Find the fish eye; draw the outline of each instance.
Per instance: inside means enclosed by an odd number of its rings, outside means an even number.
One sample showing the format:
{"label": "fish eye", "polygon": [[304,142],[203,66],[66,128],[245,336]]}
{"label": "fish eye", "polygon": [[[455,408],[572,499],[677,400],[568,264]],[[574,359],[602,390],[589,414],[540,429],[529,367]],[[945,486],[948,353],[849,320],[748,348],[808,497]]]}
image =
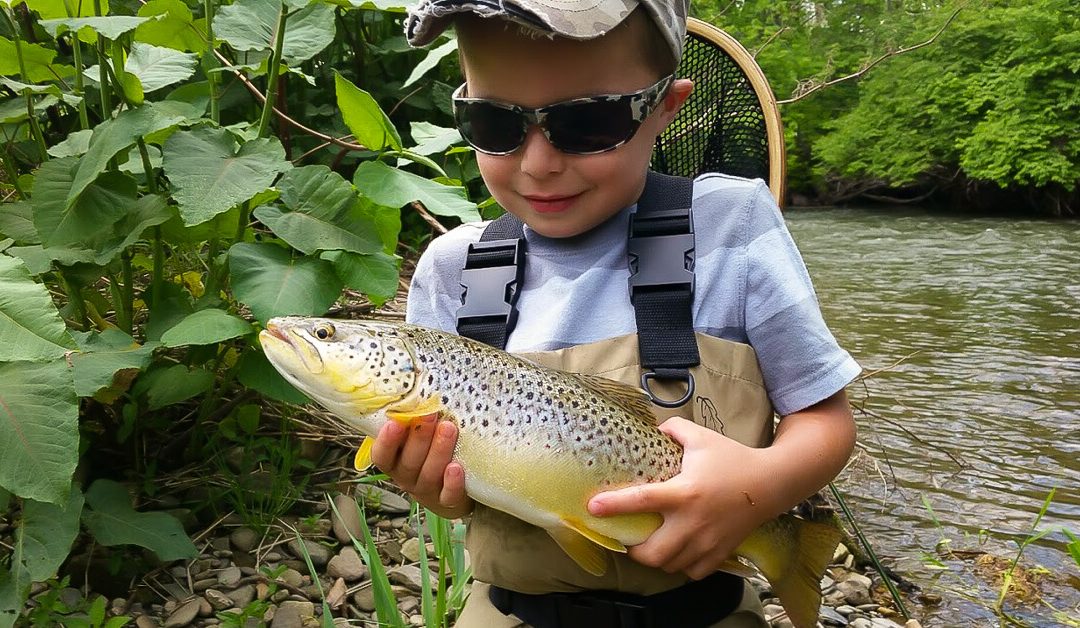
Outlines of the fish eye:
{"label": "fish eye", "polygon": [[320,323],[314,327],[313,332],[314,336],[321,340],[327,340],[333,337],[335,330],[334,326],[329,323]]}

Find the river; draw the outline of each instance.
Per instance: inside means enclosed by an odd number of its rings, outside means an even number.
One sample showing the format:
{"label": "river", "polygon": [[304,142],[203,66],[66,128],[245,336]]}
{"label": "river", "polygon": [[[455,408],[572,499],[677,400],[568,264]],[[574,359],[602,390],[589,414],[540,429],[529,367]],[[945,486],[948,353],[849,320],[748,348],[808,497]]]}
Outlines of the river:
{"label": "river", "polygon": [[[1051,531],[1026,549],[1023,564],[1046,567],[1044,600],[1080,623],[1080,573],[1067,551],[1063,526],[1080,537],[1080,222],[969,217],[900,210],[794,209],[786,213],[788,224],[812,274],[825,317],[839,340],[873,376],[849,388],[850,397],[867,411],[858,413],[861,454],[838,481],[869,538],[886,563],[927,591],[943,595],[942,605],[914,609],[927,626],[985,626],[999,623],[988,609],[998,590],[974,572],[974,559],[942,558],[934,548],[943,537],[953,549],[982,550],[1010,559],[1031,528],[1052,487],[1058,489],[1038,528]],[[1016,616],[1036,626],[1062,625],[1066,620],[1047,605],[1005,607]],[[941,560],[938,569],[926,555]]]}

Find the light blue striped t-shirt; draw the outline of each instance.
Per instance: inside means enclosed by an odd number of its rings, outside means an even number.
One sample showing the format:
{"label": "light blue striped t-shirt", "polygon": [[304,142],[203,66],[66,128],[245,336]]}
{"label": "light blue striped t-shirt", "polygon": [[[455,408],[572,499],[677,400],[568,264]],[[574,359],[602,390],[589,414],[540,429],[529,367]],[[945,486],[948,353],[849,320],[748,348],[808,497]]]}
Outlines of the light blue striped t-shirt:
{"label": "light blue striped t-shirt", "polygon": [[[764,182],[710,173],[694,180],[693,207],[696,252],[693,321],[697,331],[754,347],[772,405],[781,416],[806,408],[836,393],[856,377],[861,369],[848,353],[840,348],[823,320],[806,267]],[[548,351],[637,332],[635,318],[628,291],[627,237],[629,217],[635,204],[587,233],[570,238],[547,238],[526,227],[527,259],[523,288],[518,301],[519,319],[506,345],[508,351]],[[469,244],[478,241],[487,223],[469,223],[433,240],[418,262],[408,298],[407,322],[453,332],[462,291],[459,280]]]}

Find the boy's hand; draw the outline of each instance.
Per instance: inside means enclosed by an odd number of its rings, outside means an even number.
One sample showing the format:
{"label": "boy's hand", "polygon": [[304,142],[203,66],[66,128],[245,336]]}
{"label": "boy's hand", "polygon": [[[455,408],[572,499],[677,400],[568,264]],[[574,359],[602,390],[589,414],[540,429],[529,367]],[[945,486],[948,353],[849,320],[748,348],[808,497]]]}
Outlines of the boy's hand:
{"label": "boy's hand", "polygon": [[459,463],[451,461],[457,437],[457,428],[451,421],[439,421],[437,413],[423,417],[409,427],[392,420],[384,425],[374,442],[371,453],[372,462],[400,487],[411,494],[417,501],[440,516],[451,519],[462,517],[472,511],[473,502],[465,493],[463,469]]}
{"label": "boy's hand", "polygon": [[629,557],[647,566],[660,568],[669,573],[682,572],[695,579],[701,579],[713,573],[754,529],[778,514],[761,501],[768,496],[768,468],[762,453],[768,450],[751,448],[685,419],[674,417],[661,424],[660,429],[682,444],[684,449],[681,473],[667,481],[641,485],[600,493],[591,499],[588,506],[591,513],[600,517],[624,513],[659,512],[665,521],[646,541],[629,549]]}

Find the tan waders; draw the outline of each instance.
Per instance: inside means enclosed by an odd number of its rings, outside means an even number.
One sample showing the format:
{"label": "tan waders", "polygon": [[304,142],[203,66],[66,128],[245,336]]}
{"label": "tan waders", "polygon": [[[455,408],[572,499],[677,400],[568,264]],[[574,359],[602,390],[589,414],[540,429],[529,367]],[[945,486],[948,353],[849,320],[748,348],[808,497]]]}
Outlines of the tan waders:
{"label": "tan waders", "polygon": [[[475,581],[457,628],[509,628],[528,625],[516,616],[500,613],[489,597],[490,583],[505,590],[528,594],[589,591],[614,591],[650,596],[697,585],[693,598],[705,604],[726,603],[735,610],[712,626],[727,628],[768,628],[754,589],[726,573],[694,584],[683,574],[670,574],[638,564],[625,555],[608,551],[607,574],[598,578],[580,569],[544,531],[499,511],[477,504],[469,524],[467,540]],[[773,413],[752,347],[696,333],[701,364],[690,369],[697,386],[692,399],[676,410],[655,407],[658,420],[679,415],[752,447],[768,446],[773,432]],[[539,364],[571,372],[596,374],[639,387],[642,370],[638,362],[638,336],[628,335],[555,351],[523,355]],[[653,380],[651,390],[663,398],[678,399],[684,394],[679,385]],[[660,615],[647,622],[656,628],[678,625]],[[619,614],[621,606],[615,604],[606,610]]]}

